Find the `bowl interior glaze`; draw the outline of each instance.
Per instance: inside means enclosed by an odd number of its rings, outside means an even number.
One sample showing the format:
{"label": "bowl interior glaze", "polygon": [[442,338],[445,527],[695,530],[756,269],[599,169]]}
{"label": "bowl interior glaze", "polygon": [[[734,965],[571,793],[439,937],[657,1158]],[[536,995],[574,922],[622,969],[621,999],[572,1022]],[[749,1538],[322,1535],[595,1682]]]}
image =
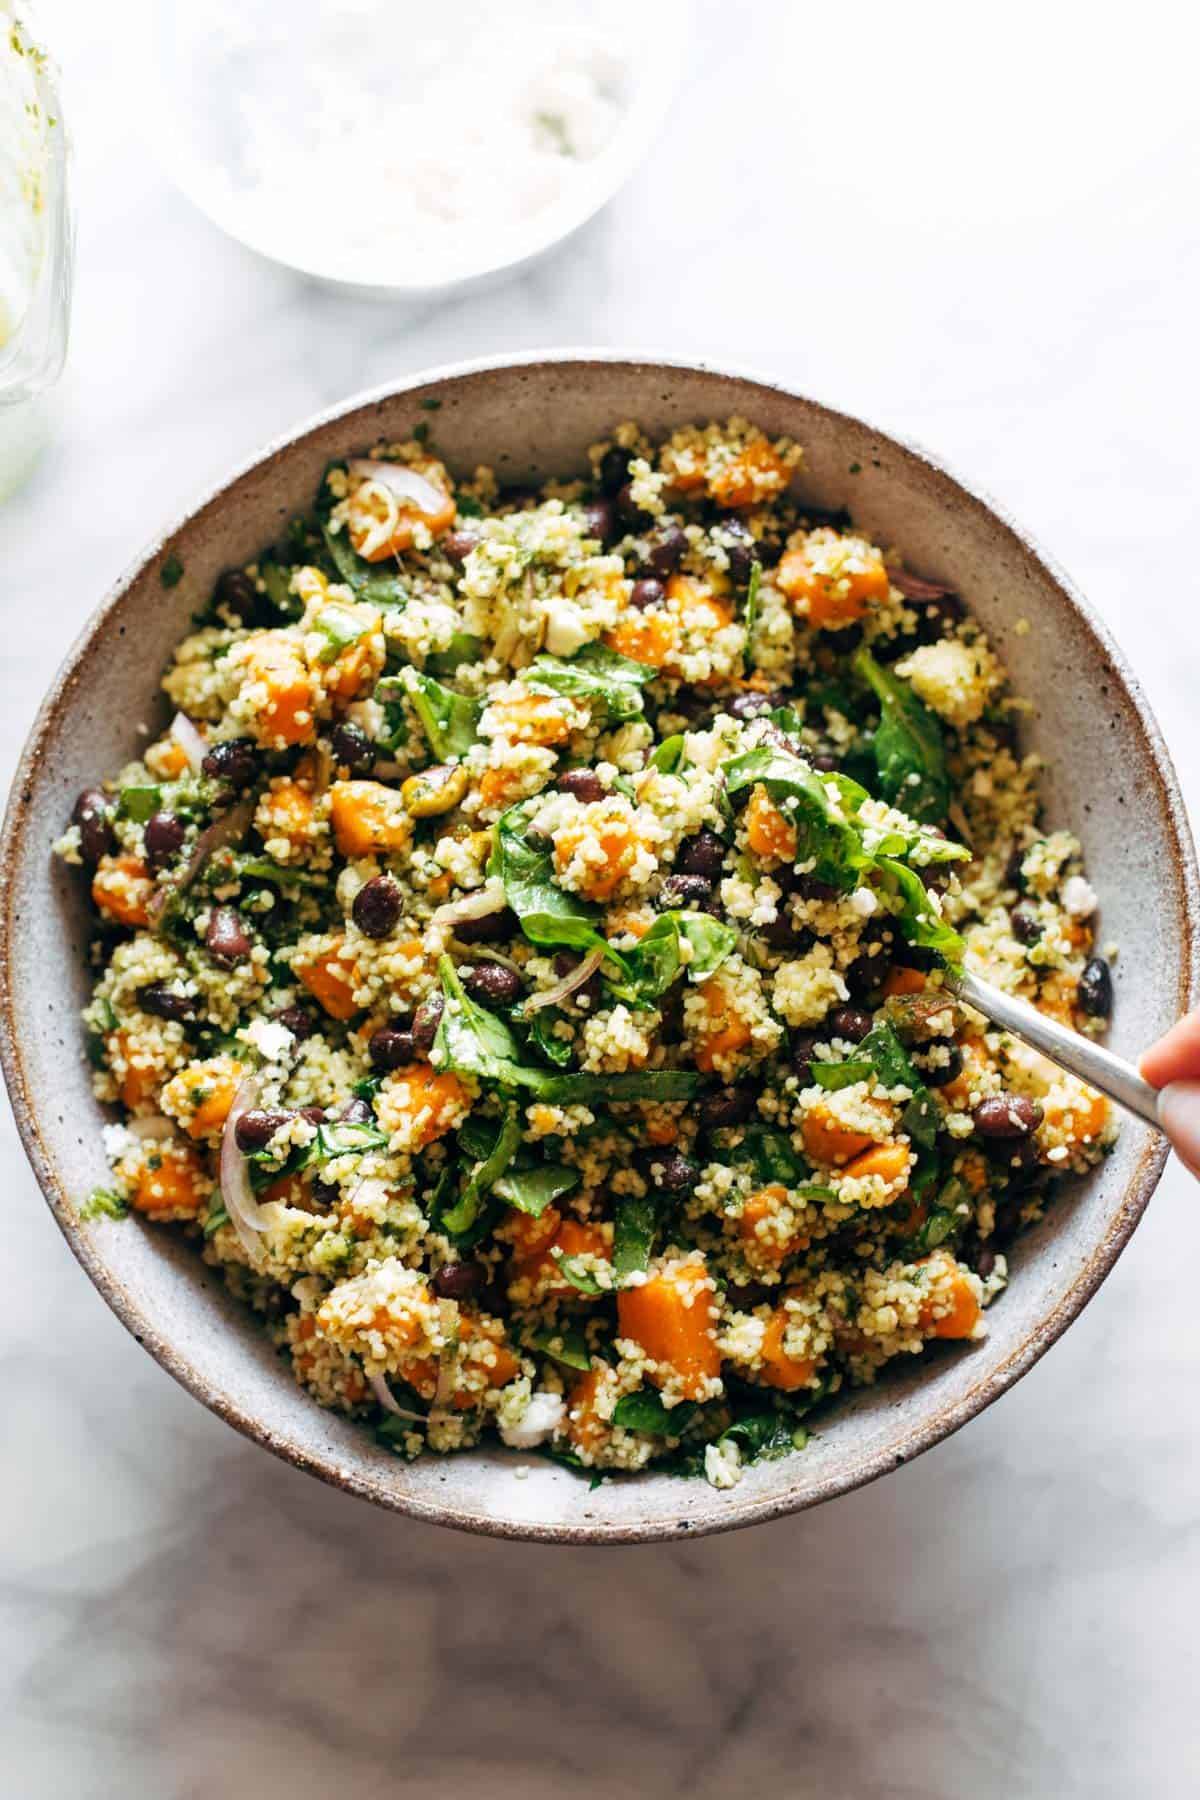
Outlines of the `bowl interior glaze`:
{"label": "bowl interior glaze", "polygon": [[[644,1541],[732,1528],[816,1504],[882,1474],[948,1435],[1009,1387],[1061,1333],[1102,1281],[1143,1211],[1163,1166],[1166,1148],[1148,1128],[1128,1119],[1113,1155],[1016,1247],[1010,1289],[989,1313],[989,1336],[976,1347],[940,1350],[826,1414],[805,1453],[751,1468],[733,1492],[652,1474],[596,1487],[550,1464],[498,1450],[404,1464],[370,1435],[307,1401],[263,1336],[193,1251],[169,1233],[136,1222],[79,1222],[77,1206],[106,1172],[77,1015],[86,995],[87,914],[81,880],[51,857],[76,792],[135,753],[140,729],[162,721],[156,678],[221,569],[249,558],[310,500],[327,461],[434,417],[438,450],[457,471],[489,462],[506,484],[578,472],[587,444],[631,416],[654,436],[683,422],[743,415],[806,446],[800,489],[824,505],[846,504],[876,541],[901,546],[910,568],[951,583],[982,622],[1032,708],[1025,741],[1048,756],[1047,822],[1078,831],[1103,905],[1102,939],[1120,942],[1112,1045],[1131,1055],[1196,999],[1197,880],[1194,855],[1171,763],[1135,682],[1098,621],[1020,532],[928,458],[864,424],[773,386],[710,369],[603,354],[561,353],[435,372],[326,414],[246,467],[165,535],[101,606],[74,647],[35,724],[10,800],[1,853],[0,1045],[19,1128],[42,1188],[73,1250],[110,1305],[163,1366],[224,1419],[292,1462],[382,1506],[463,1529],[555,1541]],[[159,571],[168,553],[183,562],[184,579],[165,589]]]}

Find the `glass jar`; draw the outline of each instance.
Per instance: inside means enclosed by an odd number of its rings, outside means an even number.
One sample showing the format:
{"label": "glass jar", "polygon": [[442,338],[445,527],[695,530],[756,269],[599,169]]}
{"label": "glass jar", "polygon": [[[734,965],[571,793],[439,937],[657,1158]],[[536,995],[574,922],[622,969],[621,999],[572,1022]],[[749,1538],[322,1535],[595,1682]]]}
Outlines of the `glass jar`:
{"label": "glass jar", "polygon": [[51,392],[62,371],[67,348],[73,269],[73,226],[68,187],[69,148],[57,88],[57,74],[34,35],[29,9],[10,0],[0,0],[0,501],[26,477],[48,434]]}

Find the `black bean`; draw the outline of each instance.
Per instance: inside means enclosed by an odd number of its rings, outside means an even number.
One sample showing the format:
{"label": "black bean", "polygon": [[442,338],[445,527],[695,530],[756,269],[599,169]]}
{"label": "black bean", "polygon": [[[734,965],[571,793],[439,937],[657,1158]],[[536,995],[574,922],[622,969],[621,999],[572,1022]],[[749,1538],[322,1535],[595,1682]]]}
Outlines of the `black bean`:
{"label": "black bean", "polygon": [[658,897],[658,904],[662,909],[683,908],[707,909],[713,902],[713,886],[711,880],[705,876],[689,873],[674,873],[666,878]]}
{"label": "black bean", "polygon": [[670,525],[658,529],[652,538],[646,559],[646,569],[649,574],[663,581],[679,569],[689,548],[688,537],[681,527]]}
{"label": "black bean", "polygon": [[143,986],[137,993],[137,1003],[140,1010],[154,1016],[183,1023],[191,1022],[198,1016],[200,1009],[200,998],[193,994],[182,994],[173,990],[164,981]]}
{"label": "black bean", "polygon": [[1004,883],[1006,887],[1014,889],[1020,892],[1024,891],[1025,882],[1023,870],[1023,864],[1026,853],[1025,847],[1015,845],[1008,856],[1004,873]]}
{"label": "black bean", "polygon": [[996,1261],[996,1252],[990,1248],[984,1248],[979,1251],[976,1261],[976,1272],[982,1280],[987,1280],[994,1270]]}
{"label": "black bean", "polygon": [[678,869],[683,873],[701,875],[713,880],[719,876],[723,867],[726,847],[722,840],[709,828],[703,827],[694,837],[684,840],[680,846],[676,860]]}
{"label": "black bean", "polygon": [[696,1164],[679,1152],[665,1152],[651,1156],[649,1163],[649,1174],[651,1183],[673,1199],[682,1199],[693,1191],[700,1179],[700,1169]]}
{"label": "black bean", "polygon": [[387,874],[381,874],[371,878],[360,888],[353,901],[352,916],[355,924],[363,934],[373,939],[383,939],[393,930],[401,915],[403,904],[400,888],[393,877]]}
{"label": "black bean", "polygon": [[630,605],[642,611],[661,602],[665,599],[665,588],[662,582],[654,578],[640,578],[633,583],[629,598]]}
{"label": "black bean", "polygon": [[175,856],[184,843],[186,834],[184,824],[176,815],[166,811],[153,814],[144,826],[144,845],[148,864],[153,869],[160,869]]}
{"label": "black bean", "polygon": [[79,829],[81,855],[86,864],[96,865],[104,855],[111,853],[115,846],[108,799],[102,789],[90,787],[79,794],[72,811],[72,821]]}
{"label": "black bean", "polygon": [[487,914],[477,918],[458,921],[454,928],[454,934],[462,943],[493,942],[513,935],[517,929],[517,919],[511,909],[505,908],[500,911]]}
{"label": "black bean", "polygon": [[816,750],[811,753],[808,758],[811,767],[818,773],[835,773],[840,769],[840,760],[832,751]]}
{"label": "black bean", "polygon": [[408,1065],[415,1060],[416,1052],[412,1031],[392,1026],[384,1026],[374,1032],[368,1042],[368,1054],[373,1068],[380,1073],[386,1073]]}
{"label": "black bean", "polygon": [[436,993],[421,1003],[415,1011],[411,1028],[414,1047],[419,1055],[428,1055],[436,1036],[444,1008],[444,998]]}
{"label": "black bean", "polygon": [[766,693],[753,690],[748,690],[735,695],[727,704],[724,709],[730,716],[743,721],[749,721],[764,715],[784,703],[782,696],[776,693]]}
{"label": "black bean", "polygon": [[757,548],[752,534],[742,520],[730,517],[723,520],[720,532],[720,537],[725,546],[729,560],[729,574],[735,585],[744,586],[749,582],[753,563],[757,558]]}
{"label": "black bean", "polygon": [[852,997],[860,999],[882,982],[891,963],[894,933],[890,924],[878,919],[871,919],[860,936],[857,958],[843,974]]}
{"label": "black bean", "polygon": [[447,558],[455,565],[461,567],[471,553],[482,540],[481,533],[469,528],[459,528],[447,534],[439,540],[441,549]]}
{"label": "black bean", "polygon": [[1078,1003],[1082,1011],[1091,1016],[1106,1018],[1110,1016],[1113,1004],[1113,986],[1110,966],[1103,957],[1094,957],[1087,963],[1079,979],[1077,994]]}
{"label": "black bean", "polygon": [[830,1036],[859,1044],[869,1033],[873,1022],[870,1014],[858,1008],[844,1006],[834,1010],[829,1017],[828,1024]]}
{"label": "black bean", "polygon": [[345,721],[335,727],[331,736],[331,749],[334,763],[339,769],[344,768],[351,777],[362,777],[370,774],[376,760],[376,747],[365,731],[356,723]]}
{"label": "black bean", "polygon": [[216,584],[214,596],[216,603],[244,624],[254,623],[264,615],[264,596],[260,594],[252,578],[241,569],[231,569],[222,573]]}
{"label": "black bean", "polygon": [[327,1118],[326,1110],[322,1107],[317,1105],[308,1105],[299,1109],[299,1116],[311,1124],[315,1126],[325,1123]]}
{"label": "black bean", "polygon": [[520,976],[514,971],[500,964],[488,961],[460,968],[459,974],[462,984],[471,997],[488,1006],[511,1005],[521,996],[523,986]]}
{"label": "black bean", "polygon": [[817,1034],[812,1032],[797,1032],[792,1035],[789,1049],[793,1069],[800,1078],[802,1087],[812,1085],[811,1066],[819,1039]]}
{"label": "black bean", "polygon": [[301,1005],[292,1005],[281,1010],[275,1015],[278,1021],[289,1031],[298,1042],[303,1042],[311,1036],[314,1030],[314,1022],[312,1017]]}
{"label": "black bean", "polygon": [[648,523],[648,516],[637,503],[634,497],[631,484],[627,483],[617,492],[615,499],[615,509],[618,520],[627,530],[634,531],[641,529]]}
{"label": "black bean", "polygon": [[254,1108],[242,1114],[235,1127],[235,1140],[238,1148],[247,1153],[264,1149],[277,1130],[288,1123],[292,1115],[285,1111]]}
{"label": "black bean", "polygon": [[444,1265],[433,1275],[432,1284],[435,1293],[439,1298],[460,1301],[472,1298],[480,1292],[485,1283],[485,1270],[476,1262],[459,1262]]}
{"label": "black bean", "polygon": [[985,1147],[994,1164],[1002,1166],[1012,1179],[1027,1176],[1041,1167],[1039,1146],[1033,1134],[1016,1139],[995,1139],[985,1140]]}
{"label": "black bean", "polygon": [[1024,945],[1034,944],[1042,935],[1043,927],[1032,905],[1027,902],[1021,902],[1013,907],[1011,917],[1013,934]]}
{"label": "black bean", "polygon": [[218,742],[206,753],[201,766],[204,774],[238,789],[249,786],[258,774],[258,758],[255,744],[249,738],[236,738]]}
{"label": "black bean", "polygon": [[253,942],[239,913],[233,907],[222,905],[213,908],[206,932],[205,941],[208,952],[217,961],[229,966],[246,959],[251,953]]}
{"label": "black bean", "polygon": [[931,642],[952,634],[965,616],[965,608],[961,600],[955,595],[948,593],[924,605],[918,605],[918,636],[922,642]]}
{"label": "black bean", "polygon": [[985,1099],[974,1110],[972,1115],[976,1131],[984,1138],[1001,1140],[1027,1137],[1039,1123],[1042,1115],[1041,1107],[1022,1095],[1003,1093]]}
{"label": "black bean", "polygon": [[613,503],[605,498],[586,503],[581,509],[586,537],[598,540],[604,548],[608,548],[620,536]]}
{"label": "black bean", "polygon": [[364,1099],[356,1096],[347,1101],[339,1110],[338,1119],[343,1122],[355,1124],[369,1124],[373,1122],[374,1115],[370,1106]]}
{"label": "black bean", "polygon": [[599,466],[599,481],[602,491],[609,496],[615,496],[626,483],[630,465],[633,459],[633,451],[613,445],[604,453]]}
{"label": "black bean", "polygon": [[[835,900],[839,897],[839,890],[834,886],[824,882],[809,874],[796,875],[791,889],[802,898],[812,902],[823,903]],[[776,872],[774,878],[784,886],[783,874],[792,872]]]}
{"label": "black bean", "polygon": [[314,1201],[318,1206],[328,1209],[340,1200],[341,1190],[336,1182],[328,1181],[317,1175],[313,1180],[311,1186],[311,1194]]}
{"label": "black bean", "polygon": [[925,1085],[932,1088],[941,1087],[956,1079],[962,1071],[964,1064],[963,1052],[957,1044],[949,1045],[949,1055],[947,1061],[934,1064],[922,1065],[921,1072]]}
{"label": "black bean", "polygon": [[699,1103],[698,1116],[701,1128],[710,1132],[742,1123],[754,1114],[756,1103],[755,1091],[747,1086],[729,1086],[707,1096]]}
{"label": "black bean", "polygon": [[808,927],[798,927],[785,909],[781,909],[769,924],[756,928],[765,942],[774,949],[791,951],[795,956],[803,956],[810,950],[815,942],[815,935]]}
{"label": "black bean", "polygon": [[558,789],[573,796],[584,803],[592,803],[604,798],[609,791],[605,784],[594,770],[580,768],[565,770],[557,776],[555,784]]}
{"label": "black bean", "polygon": [[539,496],[533,487],[514,484],[501,489],[499,496],[499,505],[519,510],[538,502]]}

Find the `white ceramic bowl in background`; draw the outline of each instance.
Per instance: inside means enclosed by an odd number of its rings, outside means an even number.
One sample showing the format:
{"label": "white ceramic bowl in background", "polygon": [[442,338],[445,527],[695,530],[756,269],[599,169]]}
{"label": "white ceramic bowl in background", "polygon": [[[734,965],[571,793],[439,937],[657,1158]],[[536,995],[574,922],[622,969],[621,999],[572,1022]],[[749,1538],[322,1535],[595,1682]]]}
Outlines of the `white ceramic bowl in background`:
{"label": "white ceramic bowl in background", "polygon": [[[1047,758],[1046,822],[1077,829],[1102,905],[1102,936],[1119,941],[1112,1045],[1131,1056],[1197,1000],[1200,902],[1194,853],[1170,759],[1133,675],[1087,603],[1008,520],[929,458],[866,424],[768,383],[724,371],[614,353],[546,352],[418,374],[397,387],[353,399],[270,446],[159,537],[88,622],[42,707],[19,766],[0,843],[0,1051],[21,1137],[51,1208],[81,1264],[120,1318],[162,1365],[220,1416],[298,1466],[389,1509],[468,1530],[562,1542],[638,1542],[727,1529],[810,1507],[890,1471],[954,1431],[1011,1386],[1069,1325],[1109,1272],[1150,1198],[1168,1153],[1162,1136],[1129,1118],[1111,1155],[1012,1247],[1009,1288],[988,1314],[988,1336],[976,1345],[936,1347],[820,1416],[805,1452],[751,1467],[732,1493],[652,1471],[597,1487],[539,1460],[518,1480],[522,1455],[494,1448],[407,1464],[377,1444],[368,1428],[319,1409],[298,1386],[265,1335],[180,1234],[136,1220],[81,1222],[79,1202],[108,1176],[78,1015],[89,990],[87,884],[51,854],[78,792],[137,753],[139,724],[166,723],[159,673],[222,569],[245,562],[311,501],[326,463],[349,450],[404,437],[436,398],[437,448],[454,471],[489,463],[513,486],[579,473],[587,446],[632,417],[656,438],[683,423],[740,414],[805,446],[797,488],[818,505],[845,506],[876,541],[901,547],[914,571],[952,583],[985,627],[1031,709],[1024,738]],[[184,579],[165,589],[159,575],[168,555],[183,563]],[[1110,1354],[1137,1357],[1132,1335]]]}
{"label": "white ceramic bowl in background", "polygon": [[[304,247],[265,230],[237,204],[237,134],[229,84],[236,79],[239,60],[255,57],[252,47],[219,61],[210,56],[208,9],[162,5],[160,0],[130,0],[137,23],[130,50],[148,142],[177,185],[217,226],[261,256],[352,297],[385,301],[402,308],[453,298],[496,284],[539,261],[581,229],[620,189],[650,149],[663,124],[689,55],[692,0],[613,0],[600,16],[583,0],[565,0],[591,28],[598,24],[628,68],[622,118],[610,142],[596,156],[573,165],[573,176],[557,201],[511,229],[501,250],[493,243],[476,263],[456,257],[451,272],[411,267],[403,245],[381,241],[378,266],[349,273],[338,265],[316,209]],[[346,195],[346,206],[369,205],[369,171],[365,171],[362,194]],[[396,0],[397,6],[412,5],[417,30],[421,15],[418,0]],[[354,29],[353,7],[347,7],[347,30]]]}

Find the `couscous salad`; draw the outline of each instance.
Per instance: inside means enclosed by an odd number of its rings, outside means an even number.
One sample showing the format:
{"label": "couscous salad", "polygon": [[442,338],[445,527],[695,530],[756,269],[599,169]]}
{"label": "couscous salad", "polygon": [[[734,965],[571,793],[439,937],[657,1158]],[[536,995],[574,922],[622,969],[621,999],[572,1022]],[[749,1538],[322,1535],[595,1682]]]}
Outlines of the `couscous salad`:
{"label": "couscous salad", "polygon": [[[1039,826],[1037,760],[1016,747],[1020,706],[990,645],[952,591],[905,569],[899,553],[793,493],[802,450],[741,420],[682,430],[655,446],[630,422],[591,449],[586,477],[532,491],[501,488],[488,468],[453,475],[437,455],[433,403],[410,438],[330,466],[312,509],[254,563],[222,574],[162,681],[174,721],[134,762],[79,797],[59,853],[85,870],[95,908],[94,991],[84,1016],[98,1097],[118,1110],[104,1134],[112,1178],[87,1209],[175,1224],[255,1311],[313,1400],[361,1419],[403,1456],[455,1450],[489,1437],[599,1473],[659,1464],[732,1486],[744,1462],[799,1446],[813,1408],[939,1339],[978,1340],[1006,1279],[1005,1246],[1046,1206],[1056,1179],[1096,1163],[1115,1134],[1107,1102],[956,1003],[939,970],[962,959],[1084,1031],[1100,1030],[1112,1004],[1109,962],[1094,953],[1095,905],[1074,837]],[[172,556],[163,583],[191,580]]]}

